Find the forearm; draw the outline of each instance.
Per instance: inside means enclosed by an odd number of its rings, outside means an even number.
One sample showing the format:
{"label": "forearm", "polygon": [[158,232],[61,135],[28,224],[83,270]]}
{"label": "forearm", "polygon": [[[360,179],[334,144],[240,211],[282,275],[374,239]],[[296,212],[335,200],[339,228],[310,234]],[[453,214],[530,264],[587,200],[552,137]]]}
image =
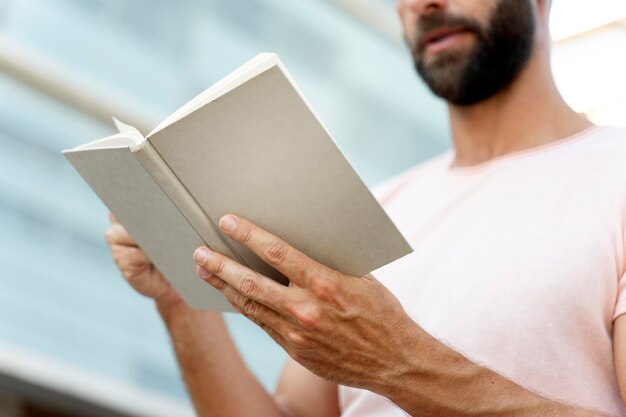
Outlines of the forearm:
{"label": "forearm", "polygon": [[458,417],[478,416],[485,417],[493,416],[504,417],[560,417],[564,416],[577,417],[599,417],[599,414],[549,400],[529,391],[488,369],[475,364],[460,354],[435,339],[419,328],[419,337],[412,337],[413,342],[402,364],[396,366],[387,381],[382,382],[375,390],[393,401],[411,415],[423,417],[435,416]]}
{"label": "forearm", "polygon": [[193,310],[182,305],[168,310],[158,308],[169,332],[183,376],[197,413],[201,417],[245,417],[253,415],[260,415],[270,417],[282,417],[273,399],[250,372],[239,355],[229,335],[220,313]]}

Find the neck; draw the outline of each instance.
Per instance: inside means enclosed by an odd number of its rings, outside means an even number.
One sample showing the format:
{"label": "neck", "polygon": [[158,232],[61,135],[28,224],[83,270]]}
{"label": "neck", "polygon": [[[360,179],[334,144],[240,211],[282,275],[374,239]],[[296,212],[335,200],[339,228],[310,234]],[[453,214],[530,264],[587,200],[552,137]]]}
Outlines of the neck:
{"label": "neck", "polygon": [[514,152],[525,150],[567,137],[587,128],[592,125],[588,120],[575,112],[566,104],[557,89],[550,70],[548,54],[535,54],[518,77],[509,87],[492,97],[473,106],[465,107],[449,105],[449,114],[454,145],[456,152],[453,166],[470,166],[486,162],[494,158]]}

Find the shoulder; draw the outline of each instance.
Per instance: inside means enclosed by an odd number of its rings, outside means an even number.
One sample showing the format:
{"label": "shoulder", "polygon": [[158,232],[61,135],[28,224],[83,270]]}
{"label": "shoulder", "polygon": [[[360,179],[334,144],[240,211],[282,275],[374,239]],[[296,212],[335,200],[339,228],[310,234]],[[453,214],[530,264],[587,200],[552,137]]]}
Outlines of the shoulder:
{"label": "shoulder", "polygon": [[620,205],[620,211],[626,214],[626,128],[606,126],[598,126],[582,137],[562,155],[567,161],[561,161],[563,170],[561,174],[568,176],[571,180],[571,184],[576,184],[580,190],[585,190],[585,195],[608,201],[617,201]]}
{"label": "shoulder", "polygon": [[601,137],[609,143],[626,148],[626,128],[622,127],[612,126],[595,126],[595,128],[591,134],[596,136]]}
{"label": "shoulder", "polygon": [[403,190],[409,184],[416,179],[433,174],[439,171],[445,170],[451,158],[451,151],[448,150],[439,155],[418,164],[378,184],[371,188],[372,192],[382,206],[395,195]]}
{"label": "shoulder", "polygon": [[572,158],[571,162],[577,164],[578,169],[589,174],[594,173],[605,180],[613,178],[621,182],[626,180],[626,129],[617,127],[605,126],[598,126],[589,133],[579,140],[576,146],[570,148]]}
{"label": "shoulder", "polygon": [[[596,126],[589,132],[581,137],[574,149],[578,151],[584,151],[585,154],[591,157],[601,157],[606,159],[621,158],[626,154],[626,128],[615,127],[611,126]],[[621,163],[625,162],[622,158]]]}

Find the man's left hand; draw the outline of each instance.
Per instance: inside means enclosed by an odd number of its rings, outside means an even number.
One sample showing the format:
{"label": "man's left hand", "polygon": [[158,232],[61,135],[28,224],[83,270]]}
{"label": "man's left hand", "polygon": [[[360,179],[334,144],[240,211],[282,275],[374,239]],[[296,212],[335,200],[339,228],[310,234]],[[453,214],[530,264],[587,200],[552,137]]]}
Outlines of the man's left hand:
{"label": "man's left hand", "polygon": [[220,221],[220,228],[226,235],[249,248],[263,260],[289,278],[290,286],[284,286],[207,247],[198,248],[194,254],[198,275],[223,293],[236,309],[263,329],[295,360],[313,372],[326,379],[341,384],[373,390],[382,385],[391,378],[401,378],[405,370],[402,364],[407,352],[419,334],[418,327],[405,312],[397,298],[371,275],[360,277],[346,275],[318,263],[277,237],[242,218],[227,214]]}

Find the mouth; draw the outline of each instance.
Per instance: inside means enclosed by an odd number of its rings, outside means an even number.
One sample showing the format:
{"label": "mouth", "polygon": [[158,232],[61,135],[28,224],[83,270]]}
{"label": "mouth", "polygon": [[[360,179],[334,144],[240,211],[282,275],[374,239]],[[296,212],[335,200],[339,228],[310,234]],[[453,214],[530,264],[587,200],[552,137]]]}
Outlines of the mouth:
{"label": "mouth", "polygon": [[472,33],[471,31],[465,28],[445,28],[432,31],[423,36],[419,44],[419,48],[424,52],[429,53],[436,53],[453,46],[459,41],[467,35]]}

